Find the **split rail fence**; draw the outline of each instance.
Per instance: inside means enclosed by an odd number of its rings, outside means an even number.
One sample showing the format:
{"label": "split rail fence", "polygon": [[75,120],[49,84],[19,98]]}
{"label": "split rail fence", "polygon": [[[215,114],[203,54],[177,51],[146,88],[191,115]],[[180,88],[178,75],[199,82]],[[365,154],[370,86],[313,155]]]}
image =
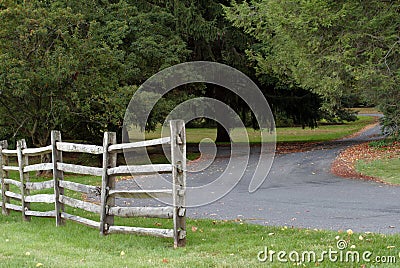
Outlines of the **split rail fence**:
{"label": "split rail fence", "polygon": [[[9,215],[10,210],[21,212],[24,220],[29,221],[31,216],[40,217],[55,217],[57,226],[64,225],[67,219],[90,227],[99,229],[102,235],[117,233],[148,235],[174,239],[174,247],[186,246],[186,216],[185,200],[186,178],[186,147],[185,126],[183,120],[171,120],[170,125],[170,137],[156,139],[137,142],[117,144],[115,132],[105,132],[102,146],[63,142],[59,131],[51,131],[51,145],[40,148],[27,148],[25,140],[18,141],[16,149],[10,150],[6,141],[2,141],[0,145],[1,199],[0,205],[4,215]],[[132,165],[124,166],[117,166],[117,154],[137,148],[157,145],[170,144],[171,148],[171,164]],[[116,176],[155,174],[153,173],[172,173],[172,189],[150,190],[124,189],[115,189]],[[138,217],[173,218],[173,229],[147,228],[114,225],[114,216],[123,217]],[[167,197],[172,197],[172,206],[158,207],[135,207],[117,206],[115,201],[116,197],[136,198]],[[102,167],[94,167],[64,163],[62,155],[63,152],[85,153],[98,155],[102,155]],[[101,186],[93,186],[70,181],[64,179],[64,172],[97,176],[101,177]],[[100,196],[100,204],[80,200],[64,195],[64,189],[86,194]],[[94,213],[99,214],[99,222],[79,216],[65,213],[64,205]],[[49,180],[40,182],[30,182],[29,173],[33,171],[43,171],[52,170],[53,178]],[[29,164],[29,157],[52,153],[52,163]],[[31,203],[54,203],[54,210],[48,211],[39,211],[31,209]],[[53,189],[51,194],[31,194],[32,190]],[[19,180],[11,179],[8,174],[13,171],[19,173]],[[9,157],[17,158],[17,166],[10,165]],[[14,191],[10,190],[10,185],[14,185]]]}

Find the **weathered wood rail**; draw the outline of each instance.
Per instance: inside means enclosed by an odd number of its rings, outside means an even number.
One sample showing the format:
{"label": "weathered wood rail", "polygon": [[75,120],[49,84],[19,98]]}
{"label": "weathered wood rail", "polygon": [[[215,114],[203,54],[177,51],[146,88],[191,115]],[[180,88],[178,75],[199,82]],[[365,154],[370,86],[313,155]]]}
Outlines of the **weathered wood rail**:
{"label": "weathered wood rail", "polygon": [[[116,134],[112,132],[105,132],[102,146],[62,142],[60,131],[51,131],[51,145],[40,148],[26,148],[25,140],[18,141],[15,150],[9,150],[7,141],[0,141],[1,205],[3,215],[9,215],[10,210],[21,212],[24,220],[29,221],[31,216],[56,218],[56,226],[65,225],[65,220],[73,221],[90,227],[99,229],[101,235],[117,233],[126,233],[170,238],[174,238],[174,247],[185,246],[186,240],[185,198],[186,180],[186,142],[184,121],[180,120],[174,120],[169,122],[171,136],[147,141],[118,144],[116,142]],[[171,164],[117,166],[117,154],[137,148],[157,145],[170,144],[171,148]],[[172,173],[172,189],[149,190],[115,189],[115,182],[116,176],[129,175],[146,175],[156,173]],[[173,219],[173,228],[169,229],[134,227],[130,226],[115,226],[113,217],[137,217],[168,218]],[[171,197],[173,206],[157,207],[123,207],[117,206],[115,201],[117,197],[133,198]],[[93,167],[64,163],[62,155],[63,152],[85,153],[103,155],[102,167]],[[101,186],[87,185],[70,181],[64,180],[64,172],[91,175],[101,177]],[[64,189],[85,194],[100,196],[100,204],[96,204],[64,195]],[[66,213],[65,206],[82,209],[99,215],[99,222],[79,216]],[[40,182],[31,182],[29,176],[30,171],[52,170],[53,179]],[[29,157],[52,153],[52,163],[29,164]],[[31,203],[54,203],[54,210],[46,211],[31,210]],[[19,180],[10,179],[9,172],[18,172]],[[52,194],[43,193],[33,194],[33,191],[39,191],[52,188]],[[9,157],[16,157],[18,165],[14,166],[10,165]],[[14,191],[9,190],[12,184]]]}

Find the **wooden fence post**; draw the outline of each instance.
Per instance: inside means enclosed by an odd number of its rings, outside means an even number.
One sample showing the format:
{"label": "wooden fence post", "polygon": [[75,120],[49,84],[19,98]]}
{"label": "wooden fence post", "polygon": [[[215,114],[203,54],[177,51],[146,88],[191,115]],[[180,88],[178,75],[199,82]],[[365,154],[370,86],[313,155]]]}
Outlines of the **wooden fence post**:
{"label": "wooden fence post", "polygon": [[6,140],[4,140],[0,142],[0,159],[1,179],[1,187],[2,201],[2,214],[5,215],[9,215],[9,209],[6,208],[6,204],[10,202],[10,198],[5,195],[5,191],[9,191],[9,184],[5,184],[4,180],[9,177],[8,176],[8,171],[4,170],[2,166],[8,165],[8,158],[7,156],[2,154],[2,150],[8,148],[8,144]]}
{"label": "wooden fence post", "polygon": [[173,201],[174,211],[173,215],[174,229],[174,247],[183,247],[186,243],[186,221],[185,216],[186,212],[185,203],[186,177],[186,143],[185,124],[183,120],[170,120],[171,144],[171,159],[173,167],[172,173],[173,179]]}
{"label": "wooden fence post", "polygon": [[111,190],[115,188],[115,176],[109,175],[107,173],[109,168],[116,167],[117,161],[117,153],[108,153],[108,147],[113,144],[117,144],[116,136],[116,132],[105,132],[103,142],[103,159],[102,166],[103,170],[102,175],[101,201],[100,229],[100,235],[106,235],[110,226],[114,225],[114,217],[108,213],[110,207],[115,205],[115,197],[110,197],[108,193]]}
{"label": "wooden fence post", "polygon": [[21,195],[22,216],[23,220],[28,221],[30,221],[30,216],[27,216],[25,213],[26,210],[29,210],[31,204],[25,201],[25,197],[29,195],[29,190],[26,189],[26,184],[29,180],[29,174],[28,172],[24,172],[24,167],[28,165],[28,156],[24,155],[23,156],[22,150],[27,148],[26,143],[27,142],[23,139],[17,141],[17,154],[19,173],[21,185],[20,189]]}
{"label": "wooden fence post", "polygon": [[53,130],[51,133],[52,156],[53,172],[54,187],[55,207],[56,226],[60,226],[65,224],[65,220],[62,218],[61,214],[64,210],[64,204],[60,202],[60,195],[64,195],[64,189],[59,185],[59,181],[64,179],[63,171],[58,169],[57,163],[62,163],[62,152],[57,149],[57,142],[61,142],[61,132],[59,131]]}

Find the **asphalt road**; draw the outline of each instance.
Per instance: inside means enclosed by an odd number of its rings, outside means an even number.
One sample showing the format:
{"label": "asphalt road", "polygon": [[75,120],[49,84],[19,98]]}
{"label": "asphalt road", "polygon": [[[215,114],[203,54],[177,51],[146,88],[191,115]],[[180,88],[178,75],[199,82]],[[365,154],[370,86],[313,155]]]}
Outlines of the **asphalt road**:
{"label": "asphalt road", "polygon": [[[330,173],[330,165],[341,150],[353,144],[373,139],[379,134],[379,127],[375,127],[354,138],[327,143],[317,147],[311,151],[277,155],[267,178],[258,190],[253,193],[248,193],[248,186],[258,159],[258,147],[252,147],[249,162],[243,177],[236,186],[227,195],[215,202],[199,207],[188,209],[187,216],[193,218],[225,219],[229,220],[236,219],[251,223],[274,226],[281,226],[338,230],[345,230],[350,228],[354,231],[363,232],[400,233],[400,187],[389,186],[373,182],[351,179],[340,178]],[[226,147],[218,148],[217,158],[206,170],[189,174],[187,180],[188,186],[199,186],[212,181],[219,176],[227,165],[229,160],[229,151]],[[126,187],[132,184],[132,180],[120,181],[118,187]],[[121,200],[120,202],[130,204],[130,200]]]}

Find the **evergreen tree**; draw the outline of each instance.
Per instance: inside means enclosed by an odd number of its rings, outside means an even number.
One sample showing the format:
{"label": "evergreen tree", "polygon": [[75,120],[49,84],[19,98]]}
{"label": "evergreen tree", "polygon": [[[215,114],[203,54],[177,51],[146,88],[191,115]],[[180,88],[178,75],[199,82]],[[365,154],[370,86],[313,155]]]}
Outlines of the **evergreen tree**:
{"label": "evergreen tree", "polygon": [[60,129],[65,133],[63,137],[100,142],[102,132],[108,130],[120,132],[126,107],[135,89],[149,76],[166,67],[183,61],[187,53],[184,42],[172,30],[170,26],[174,21],[174,17],[169,13],[147,11],[125,1],[33,1],[3,1],[0,7],[0,17],[2,24],[0,31],[0,104],[1,139],[29,137],[29,142],[36,146],[43,146],[49,142],[51,129]]}
{"label": "evergreen tree", "polygon": [[342,99],[352,94],[358,94],[373,103],[378,103],[385,115],[383,120],[385,128],[393,134],[398,136],[400,121],[399,91],[400,37],[399,33],[400,17],[400,1],[331,1],[327,0],[311,1],[299,1],[264,0],[238,3],[234,3],[232,7],[225,8],[227,17],[234,25],[243,29],[257,40],[260,49],[252,49],[248,51],[248,56],[257,62],[257,68],[260,73],[276,76],[281,80],[289,78],[293,83],[318,94],[323,98],[323,109],[332,117],[341,116]]}

